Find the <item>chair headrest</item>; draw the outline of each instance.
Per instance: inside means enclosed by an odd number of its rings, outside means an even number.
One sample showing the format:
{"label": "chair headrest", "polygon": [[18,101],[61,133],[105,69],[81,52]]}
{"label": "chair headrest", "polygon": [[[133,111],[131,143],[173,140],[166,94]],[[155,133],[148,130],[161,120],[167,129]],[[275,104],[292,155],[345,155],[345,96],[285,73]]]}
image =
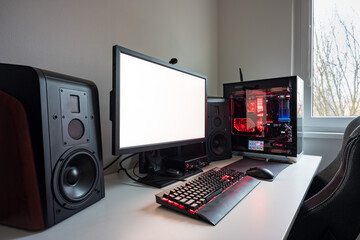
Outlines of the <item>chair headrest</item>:
{"label": "chair headrest", "polygon": [[353,138],[359,135],[360,133],[360,125],[358,126],[354,129],[350,135],[350,138]]}
{"label": "chair headrest", "polygon": [[347,141],[350,137],[354,131],[360,124],[360,116],[359,116],[355,118],[347,125],[347,126],[344,133],[344,141]]}

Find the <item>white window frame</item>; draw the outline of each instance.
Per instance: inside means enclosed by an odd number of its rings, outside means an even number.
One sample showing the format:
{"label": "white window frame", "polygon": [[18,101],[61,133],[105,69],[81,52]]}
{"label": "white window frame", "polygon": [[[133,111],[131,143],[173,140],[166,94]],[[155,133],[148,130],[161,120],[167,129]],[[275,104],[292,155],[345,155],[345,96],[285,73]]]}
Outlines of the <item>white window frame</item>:
{"label": "white window frame", "polygon": [[304,80],[304,132],[343,133],[346,127],[351,120],[356,117],[312,117],[312,92],[311,88],[312,66],[313,33],[312,29],[313,23],[313,0],[294,0],[293,17],[294,28],[293,34],[294,38],[293,51],[294,55],[293,62],[293,72]]}

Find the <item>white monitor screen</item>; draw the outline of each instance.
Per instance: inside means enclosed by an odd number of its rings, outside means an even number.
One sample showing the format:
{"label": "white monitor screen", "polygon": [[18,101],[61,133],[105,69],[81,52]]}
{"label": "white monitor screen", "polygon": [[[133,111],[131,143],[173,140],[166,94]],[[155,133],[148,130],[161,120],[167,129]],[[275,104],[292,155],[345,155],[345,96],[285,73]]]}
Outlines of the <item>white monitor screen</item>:
{"label": "white monitor screen", "polygon": [[118,147],[120,151],[123,149],[130,149],[130,152],[135,150],[139,151],[142,147],[153,146],[153,150],[158,147],[164,147],[172,144],[205,138],[206,112],[206,78],[202,76],[183,71],[177,68],[162,64],[150,58],[150,60],[143,55],[135,56],[120,50],[118,62],[117,61],[119,71],[118,76],[119,80],[118,89],[114,90],[119,92],[118,117],[119,124],[118,131],[119,136]]}

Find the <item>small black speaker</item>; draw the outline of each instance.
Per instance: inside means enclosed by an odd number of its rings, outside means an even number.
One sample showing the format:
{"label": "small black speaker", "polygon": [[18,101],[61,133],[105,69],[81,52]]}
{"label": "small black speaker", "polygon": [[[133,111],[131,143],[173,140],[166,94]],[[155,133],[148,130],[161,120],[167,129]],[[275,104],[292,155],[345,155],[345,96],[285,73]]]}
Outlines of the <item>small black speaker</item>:
{"label": "small black speaker", "polygon": [[0,166],[0,187],[2,192],[0,200],[0,223],[30,230],[37,230],[50,227],[73,215],[105,197],[103,170],[98,92],[95,84],[89,81],[27,66],[0,64]]}
{"label": "small black speaker", "polygon": [[206,150],[208,157],[210,161],[227,159],[232,157],[231,135],[229,113],[229,101],[224,98],[220,98],[212,97],[208,98],[207,105],[208,118],[207,124],[206,139],[207,137],[206,146]]}

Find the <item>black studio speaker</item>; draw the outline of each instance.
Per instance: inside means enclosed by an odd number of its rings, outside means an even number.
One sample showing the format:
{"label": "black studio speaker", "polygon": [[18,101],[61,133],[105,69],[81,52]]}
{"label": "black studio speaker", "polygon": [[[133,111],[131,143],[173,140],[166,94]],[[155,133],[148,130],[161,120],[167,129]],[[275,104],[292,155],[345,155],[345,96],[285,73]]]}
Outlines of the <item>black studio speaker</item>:
{"label": "black studio speaker", "polygon": [[231,135],[229,113],[229,103],[227,99],[221,98],[212,97],[208,98],[207,105],[208,118],[207,121],[207,132],[206,136],[207,140],[206,145],[206,150],[208,157],[210,161],[227,159],[232,157]]}
{"label": "black studio speaker", "polygon": [[0,64],[0,186],[1,190],[0,205],[0,223],[25,229],[38,230],[50,227],[58,223],[97,202],[105,196],[103,170],[100,126],[98,92],[95,84],[89,81],[31,67],[6,64]]}

